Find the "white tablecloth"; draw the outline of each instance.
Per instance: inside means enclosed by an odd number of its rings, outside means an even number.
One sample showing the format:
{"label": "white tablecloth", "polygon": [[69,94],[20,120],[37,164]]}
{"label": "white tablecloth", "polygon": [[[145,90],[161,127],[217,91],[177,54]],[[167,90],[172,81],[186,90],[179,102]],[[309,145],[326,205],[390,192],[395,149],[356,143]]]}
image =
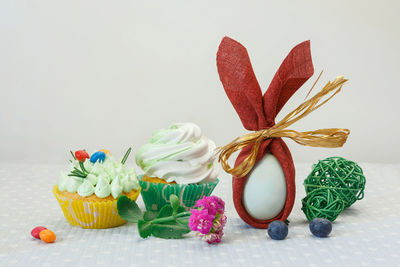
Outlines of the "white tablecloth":
{"label": "white tablecloth", "polygon": [[[289,235],[284,241],[275,241],[268,238],[266,230],[256,229],[248,226],[238,217],[232,203],[231,180],[227,174],[221,174],[221,181],[214,193],[226,200],[228,221],[222,243],[218,245],[210,245],[197,239],[193,233],[181,240],[167,240],[152,238],[144,240],[138,236],[136,225],[130,223],[113,229],[91,230],[70,226],[65,219],[51,191],[52,186],[56,183],[59,171],[66,167],[59,165],[0,164],[0,211],[0,266],[165,266],[288,266],[350,266],[400,266],[400,165],[360,164],[364,171],[367,181],[364,199],[355,203],[352,207],[342,213],[333,224],[333,230],[329,238],[322,239],[314,237],[310,232],[304,215],[301,210],[301,200],[305,195],[302,183],[311,168],[311,164],[296,164],[297,198],[293,211],[290,217]],[[55,232],[57,236],[56,243],[47,244],[30,236],[31,229],[40,225],[45,226]],[[141,198],[138,205],[144,207]]]}

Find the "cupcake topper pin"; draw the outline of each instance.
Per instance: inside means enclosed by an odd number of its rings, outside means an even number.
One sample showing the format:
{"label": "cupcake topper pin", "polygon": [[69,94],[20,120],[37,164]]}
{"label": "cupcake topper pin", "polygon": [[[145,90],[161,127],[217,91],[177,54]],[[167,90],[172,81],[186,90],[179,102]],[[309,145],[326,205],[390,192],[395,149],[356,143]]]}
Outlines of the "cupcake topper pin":
{"label": "cupcake topper pin", "polygon": [[[333,81],[326,84],[321,91],[311,98],[307,100],[286,116],[280,122],[275,123],[276,116],[291,96],[312,76],[314,71],[311,56],[309,41],[303,42],[293,48],[280,66],[266,92],[264,96],[254,74],[246,48],[231,38],[225,37],[220,44],[217,56],[217,64],[219,76],[227,95],[239,116],[244,127],[248,130],[255,131],[238,138],[227,145],[219,148],[219,159],[224,170],[233,175],[233,198],[236,210],[241,218],[247,223],[258,228],[267,228],[270,222],[276,220],[286,220],[292,209],[295,197],[295,171],[293,161],[289,149],[280,137],[287,137],[302,145],[318,147],[340,147],[345,143],[350,131],[346,129],[334,128],[303,132],[298,132],[287,128],[327,102],[341,90],[342,86],[347,80],[340,76]],[[243,194],[248,178],[255,164],[261,160],[268,153],[274,155],[282,168],[286,186],[286,199],[283,204],[283,209],[272,218],[256,218],[250,214],[243,203]],[[230,167],[227,161],[232,154],[241,149],[234,166]],[[323,98],[330,94],[326,99],[319,103]]]}

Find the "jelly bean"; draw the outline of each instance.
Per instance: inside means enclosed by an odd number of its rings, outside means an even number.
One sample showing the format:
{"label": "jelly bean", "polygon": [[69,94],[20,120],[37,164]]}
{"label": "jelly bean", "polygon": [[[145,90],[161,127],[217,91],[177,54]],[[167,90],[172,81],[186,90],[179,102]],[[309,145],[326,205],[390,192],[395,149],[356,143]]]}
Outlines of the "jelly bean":
{"label": "jelly bean", "polygon": [[104,152],[105,154],[111,156],[111,154],[109,150],[105,149],[100,149],[102,150],[98,150]]}
{"label": "jelly bean", "polygon": [[56,239],[56,235],[51,230],[45,229],[47,230],[42,230],[39,234],[41,240],[47,243],[53,243]]}
{"label": "jelly bean", "polygon": [[34,238],[39,239],[40,239],[39,234],[42,230],[47,230],[47,228],[42,226],[37,226],[39,227],[35,227],[31,232],[31,234]]}
{"label": "jelly bean", "polygon": [[93,153],[91,157],[90,156],[90,160],[93,164],[94,163],[98,161],[100,162],[104,161],[106,154],[102,151],[98,151],[94,153]]}
{"label": "jelly bean", "polygon": [[85,161],[85,160],[90,158],[89,154],[84,150],[79,150],[75,152],[75,156],[78,161]]}

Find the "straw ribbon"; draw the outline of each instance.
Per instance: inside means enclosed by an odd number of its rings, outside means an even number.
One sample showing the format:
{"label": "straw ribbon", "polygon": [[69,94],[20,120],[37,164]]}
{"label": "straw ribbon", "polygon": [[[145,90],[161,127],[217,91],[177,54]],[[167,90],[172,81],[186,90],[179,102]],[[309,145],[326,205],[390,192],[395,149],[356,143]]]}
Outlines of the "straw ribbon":
{"label": "straw ribbon", "polygon": [[[264,129],[250,133],[244,135],[235,139],[227,145],[217,148],[217,153],[220,153],[219,157],[219,161],[226,172],[231,174],[236,177],[244,177],[249,173],[255,164],[259,149],[263,141],[270,138],[279,138],[284,137],[289,138],[301,145],[315,147],[326,147],[330,148],[341,147],[345,143],[350,132],[348,129],[336,128],[321,129],[312,131],[301,132],[285,129],[290,126],[327,102],[340,91],[344,83],[349,81],[342,76],[338,76],[333,82],[329,81],[322,89],[322,90],[312,97],[304,102],[286,116],[279,122],[270,128]],[[232,154],[249,145],[253,145],[250,154],[237,166],[233,168],[228,164],[228,160]],[[310,93],[321,76],[322,72],[308,93]],[[320,103],[321,99],[331,93],[329,97]]]}

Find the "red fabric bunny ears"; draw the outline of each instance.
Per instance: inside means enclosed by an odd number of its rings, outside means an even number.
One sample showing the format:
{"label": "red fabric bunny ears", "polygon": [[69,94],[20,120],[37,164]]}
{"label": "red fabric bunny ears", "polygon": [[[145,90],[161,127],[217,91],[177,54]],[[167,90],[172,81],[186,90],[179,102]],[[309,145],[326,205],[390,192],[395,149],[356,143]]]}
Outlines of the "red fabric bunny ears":
{"label": "red fabric bunny ears", "polygon": [[[254,74],[250,60],[245,47],[229,37],[224,37],[220,45],[217,55],[217,65],[219,76],[227,95],[239,116],[244,127],[249,130],[255,131],[271,127],[275,124],[275,118],[279,112],[288,100],[313,74],[313,67],[310,49],[310,42],[306,41],[301,43],[292,49],[279,68],[265,94],[263,95],[260,87]],[[261,220],[251,217],[244,208],[242,201],[243,191],[247,177],[233,177],[233,198],[236,210],[241,218],[248,224],[258,228],[267,228],[269,223],[274,220],[286,220],[292,209],[295,197],[295,170],[290,152],[286,145],[281,138],[273,138],[264,141],[259,150],[256,161],[258,162],[266,153],[272,153],[280,163],[285,175],[287,191],[286,202],[284,208],[278,216],[269,220]],[[252,145],[250,145],[241,150],[235,163],[235,166],[239,165],[250,153]]]}

